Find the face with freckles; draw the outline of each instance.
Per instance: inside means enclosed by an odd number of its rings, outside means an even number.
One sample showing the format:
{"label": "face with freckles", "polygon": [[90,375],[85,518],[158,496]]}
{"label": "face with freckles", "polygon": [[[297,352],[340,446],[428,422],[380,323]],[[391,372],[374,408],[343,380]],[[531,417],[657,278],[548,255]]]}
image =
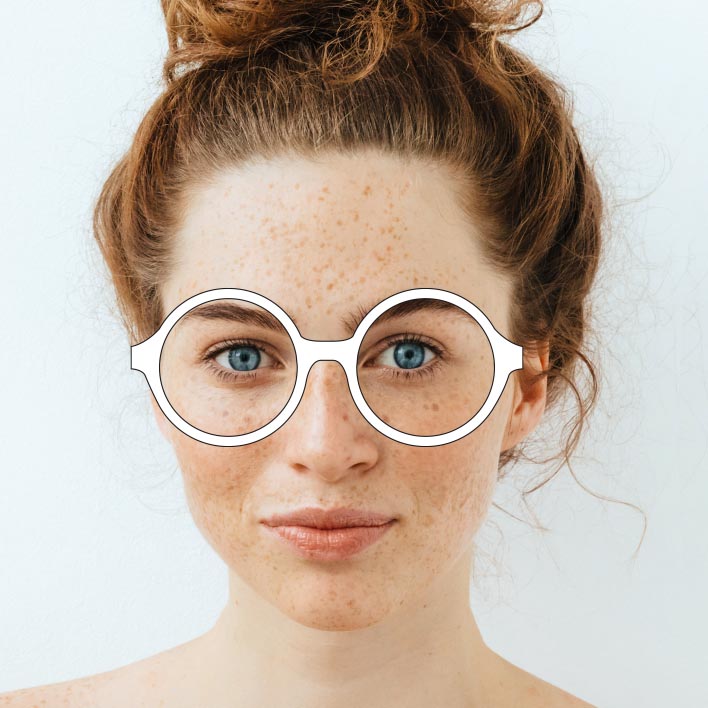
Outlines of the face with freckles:
{"label": "face with freckles", "polygon": [[[512,374],[498,403],[481,426],[463,438],[442,446],[418,447],[396,442],[372,427],[355,406],[343,368],[335,361],[319,361],[310,369],[301,403],[283,426],[261,441],[237,447],[218,447],[195,440],[173,426],[152,400],[160,428],[173,446],[181,468],[188,503],[197,526],[228,567],[266,601],[303,625],[324,629],[350,629],[371,625],[427,592],[471,547],[491,503],[500,452],[518,441],[522,428],[516,375]],[[242,288],[264,295],[285,310],[305,339],[340,340],[351,337],[341,321],[357,308],[415,287],[440,288],[460,295],[476,305],[503,336],[509,337],[511,281],[481,262],[474,224],[470,224],[455,201],[455,177],[443,167],[364,152],[356,157],[334,154],[316,161],[288,157],[219,172],[208,185],[190,192],[185,219],[174,239],[178,264],[162,288],[165,316],[190,296],[215,288]],[[398,519],[384,537],[350,559],[329,563],[302,559],[264,529],[260,521],[273,513],[291,511],[305,506],[362,508],[386,513]]]}

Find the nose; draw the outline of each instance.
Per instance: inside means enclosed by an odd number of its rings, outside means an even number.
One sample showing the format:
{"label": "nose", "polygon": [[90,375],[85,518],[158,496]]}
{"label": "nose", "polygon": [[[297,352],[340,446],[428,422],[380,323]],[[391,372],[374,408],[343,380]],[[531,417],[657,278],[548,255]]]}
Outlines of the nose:
{"label": "nose", "polygon": [[373,466],[378,458],[376,437],[381,435],[362,415],[356,406],[349,389],[346,373],[338,361],[317,361],[310,369],[301,401],[296,409],[280,431],[286,438],[286,459],[289,466],[299,471],[308,471],[332,482],[351,473],[361,473]]}

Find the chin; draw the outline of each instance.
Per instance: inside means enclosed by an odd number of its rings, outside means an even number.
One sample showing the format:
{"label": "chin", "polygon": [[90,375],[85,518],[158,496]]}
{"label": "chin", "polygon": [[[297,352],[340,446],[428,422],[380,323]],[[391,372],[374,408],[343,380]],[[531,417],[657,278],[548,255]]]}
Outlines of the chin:
{"label": "chin", "polygon": [[362,629],[377,624],[389,615],[389,610],[381,607],[368,609],[351,602],[347,605],[340,607],[336,606],[334,599],[331,607],[295,607],[281,608],[282,612],[295,622],[299,624],[313,629],[329,631],[348,631]]}
{"label": "chin", "polygon": [[371,577],[356,579],[346,572],[335,576],[305,578],[306,574],[302,574],[289,570],[286,579],[281,582],[268,583],[268,587],[260,589],[271,604],[283,614],[299,624],[319,630],[336,631],[346,631],[365,628],[380,622],[397,610],[403,602],[403,598],[391,593],[394,588],[386,587],[383,582]]}

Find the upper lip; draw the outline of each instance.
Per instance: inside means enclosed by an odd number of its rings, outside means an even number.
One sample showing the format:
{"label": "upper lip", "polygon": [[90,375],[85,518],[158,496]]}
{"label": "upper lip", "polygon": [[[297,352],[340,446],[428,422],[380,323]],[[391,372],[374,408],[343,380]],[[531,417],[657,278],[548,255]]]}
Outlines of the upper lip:
{"label": "upper lip", "polygon": [[387,514],[378,513],[366,510],[339,507],[328,510],[308,506],[286,514],[276,514],[262,521],[269,526],[304,526],[323,529],[368,526],[381,526],[391,521],[395,518]]}

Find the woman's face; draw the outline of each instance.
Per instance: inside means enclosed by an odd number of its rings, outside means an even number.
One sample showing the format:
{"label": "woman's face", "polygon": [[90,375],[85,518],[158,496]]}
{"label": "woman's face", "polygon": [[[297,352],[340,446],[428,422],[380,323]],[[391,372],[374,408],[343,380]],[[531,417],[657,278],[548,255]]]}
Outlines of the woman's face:
{"label": "woman's face", "polygon": [[[349,629],[371,625],[430,588],[467,551],[491,503],[500,452],[514,443],[506,435],[515,398],[516,375],[511,376],[497,405],[481,426],[458,441],[435,447],[416,447],[397,442],[374,429],[355,407],[343,368],[335,361],[319,361],[309,372],[304,395],[297,409],[280,429],[258,442],[236,447],[217,447],[197,441],[175,428],[152,402],[162,431],[173,445],[182,471],[188,502],[197,525],[227,566],[266,600],[303,625],[327,629]],[[163,288],[164,316],[192,295],[214,288],[243,288],[264,295],[286,311],[303,337],[315,340],[341,340],[349,337],[340,320],[353,310],[414,287],[433,287],[459,294],[479,307],[500,333],[509,338],[510,283],[480,262],[474,226],[465,221],[453,197],[453,176],[441,169],[371,153],[355,157],[334,156],[316,163],[300,159],[284,160],[223,172],[213,184],[191,194],[185,222],[176,237],[177,267]],[[291,511],[306,506],[363,508],[390,514],[398,520],[381,540],[348,560],[329,564],[302,559],[259,523],[273,513]]]}

